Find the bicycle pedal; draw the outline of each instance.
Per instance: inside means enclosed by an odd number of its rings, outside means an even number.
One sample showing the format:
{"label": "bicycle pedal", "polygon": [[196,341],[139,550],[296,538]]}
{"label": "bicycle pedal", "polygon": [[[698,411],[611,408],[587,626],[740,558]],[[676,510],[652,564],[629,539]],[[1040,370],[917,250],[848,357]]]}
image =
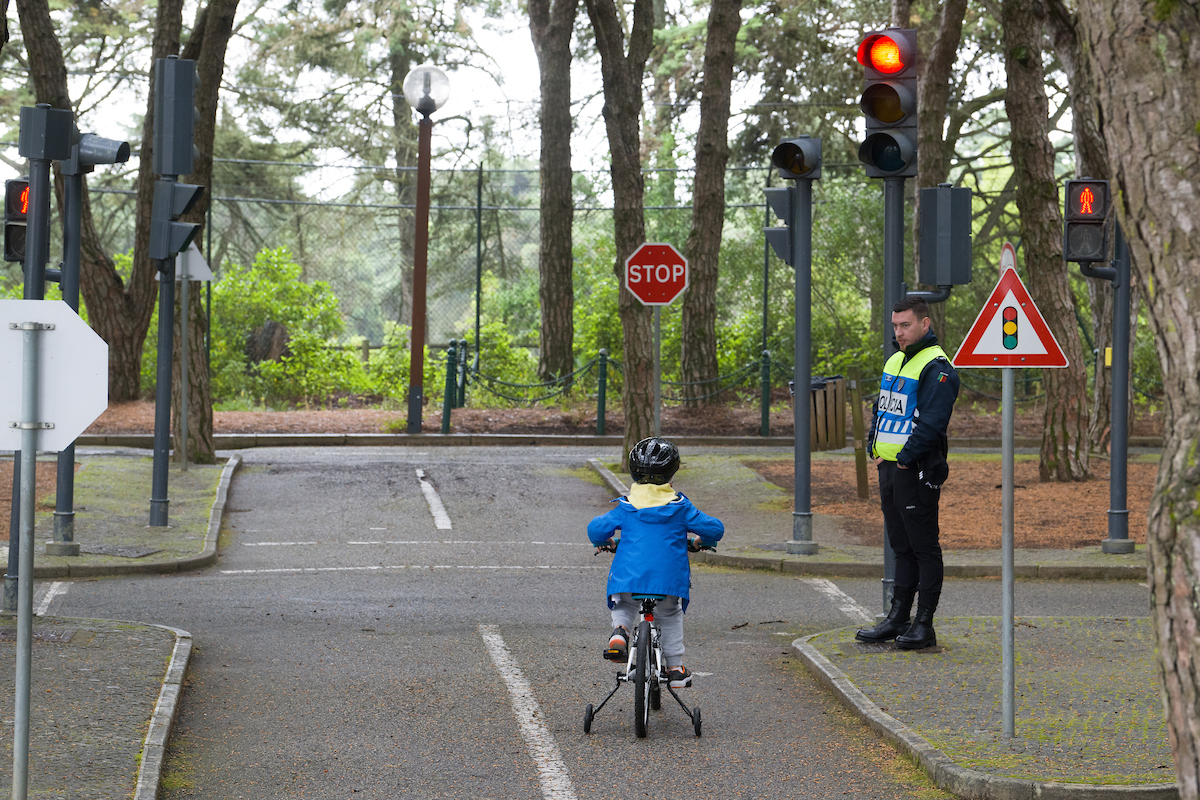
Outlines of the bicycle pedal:
{"label": "bicycle pedal", "polygon": [[612,648],[604,650],[604,658],[611,661],[618,662],[624,662],[627,660],[627,656],[623,651]]}

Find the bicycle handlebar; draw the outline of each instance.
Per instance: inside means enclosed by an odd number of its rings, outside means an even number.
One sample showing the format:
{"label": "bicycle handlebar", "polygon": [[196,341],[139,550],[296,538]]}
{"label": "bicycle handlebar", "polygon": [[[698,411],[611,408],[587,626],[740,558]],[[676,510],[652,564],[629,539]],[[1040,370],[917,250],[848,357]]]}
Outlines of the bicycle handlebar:
{"label": "bicycle handlebar", "polygon": [[[687,548],[689,552],[716,551],[716,545],[703,545],[698,537],[688,537]],[[594,555],[597,555],[601,552],[615,553],[620,542],[620,537],[614,537],[607,542],[596,547]]]}

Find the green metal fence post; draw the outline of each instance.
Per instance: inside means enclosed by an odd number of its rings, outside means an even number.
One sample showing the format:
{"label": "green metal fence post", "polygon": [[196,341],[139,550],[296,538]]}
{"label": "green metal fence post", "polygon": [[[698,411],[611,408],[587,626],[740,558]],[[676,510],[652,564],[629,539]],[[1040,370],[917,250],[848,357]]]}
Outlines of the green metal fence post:
{"label": "green metal fence post", "polygon": [[448,345],[447,354],[446,379],[444,397],[441,429],[441,433],[448,434],[450,430],[451,411],[454,406],[454,399],[456,394],[455,379],[457,370],[456,366],[457,340],[452,339]]}
{"label": "green metal fence post", "polygon": [[457,389],[455,401],[455,408],[461,408],[465,407],[465,398],[467,378],[467,367],[468,345],[465,338],[459,341],[459,346],[457,364]]}
{"label": "green metal fence post", "polygon": [[763,350],[761,364],[761,382],[762,390],[760,435],[766,437],[770,435],[770,383],[771,361],[769,350]]}
{"label": "green metal fence post", "polygon": [[600,349],[599,354],[598,379],[598,394],[597,417],[596,434],[602,437],[605,433],[605,410],[607,375],[608,353],[606,349]]}

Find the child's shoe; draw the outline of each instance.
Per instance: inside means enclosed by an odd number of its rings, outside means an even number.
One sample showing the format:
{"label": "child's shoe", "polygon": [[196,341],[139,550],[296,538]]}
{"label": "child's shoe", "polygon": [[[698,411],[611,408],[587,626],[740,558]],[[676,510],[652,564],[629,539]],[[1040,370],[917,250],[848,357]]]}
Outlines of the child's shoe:
{"label": "child's shoe", "polygon": [[683,665],[668,668],[669,687],[674,688],[683,688],[691,686],[692,680],[692,673],[685,667]]}
{"label": "child's shoe", "polygon": [[625,662],[628,657],[628,635],[623,628],[617,627],[613,631],[604,654],[605,659],[617,662]]}

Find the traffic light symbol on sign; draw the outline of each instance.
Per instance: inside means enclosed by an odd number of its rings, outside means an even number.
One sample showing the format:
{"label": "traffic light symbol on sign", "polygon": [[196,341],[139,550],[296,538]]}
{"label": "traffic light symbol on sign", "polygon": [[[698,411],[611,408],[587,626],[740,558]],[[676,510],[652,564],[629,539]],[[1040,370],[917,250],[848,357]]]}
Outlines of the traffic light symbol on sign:
{"label": "traffic light symbol on sign", "polygon": [[6,262],[24,262],[29,202],[29,182],[27,178],[6,181],[5,186],[4,256]]}
{"label": "traffic light symbol on sign", "polygon": [[1067,181],[1064,215],[1064,234],[1063,247],[1064,261],[1089,262],[1105,261],[1108,250],[1108,227],[1107,220],[1110,203],[1108,181],[1085,179]]}
{"label": "traffic light symbol on sign", "polygon": [[864,67],[865,85],[860,104],[866,118],[866,136],[859,150],[859,159],[865,164],[868,177],[909,177],[917,175],[916,32],[909,29],[889,29],[882,32],[870,32],[859,45],[857,59]]}
{"label": "traffic light symbol on sign", "polygon": [[1016,349],[1018,342],[1017,310],[1015,306],[1007,306],[1002,311],[1002,340],[1004,348],[1011,350]]}

